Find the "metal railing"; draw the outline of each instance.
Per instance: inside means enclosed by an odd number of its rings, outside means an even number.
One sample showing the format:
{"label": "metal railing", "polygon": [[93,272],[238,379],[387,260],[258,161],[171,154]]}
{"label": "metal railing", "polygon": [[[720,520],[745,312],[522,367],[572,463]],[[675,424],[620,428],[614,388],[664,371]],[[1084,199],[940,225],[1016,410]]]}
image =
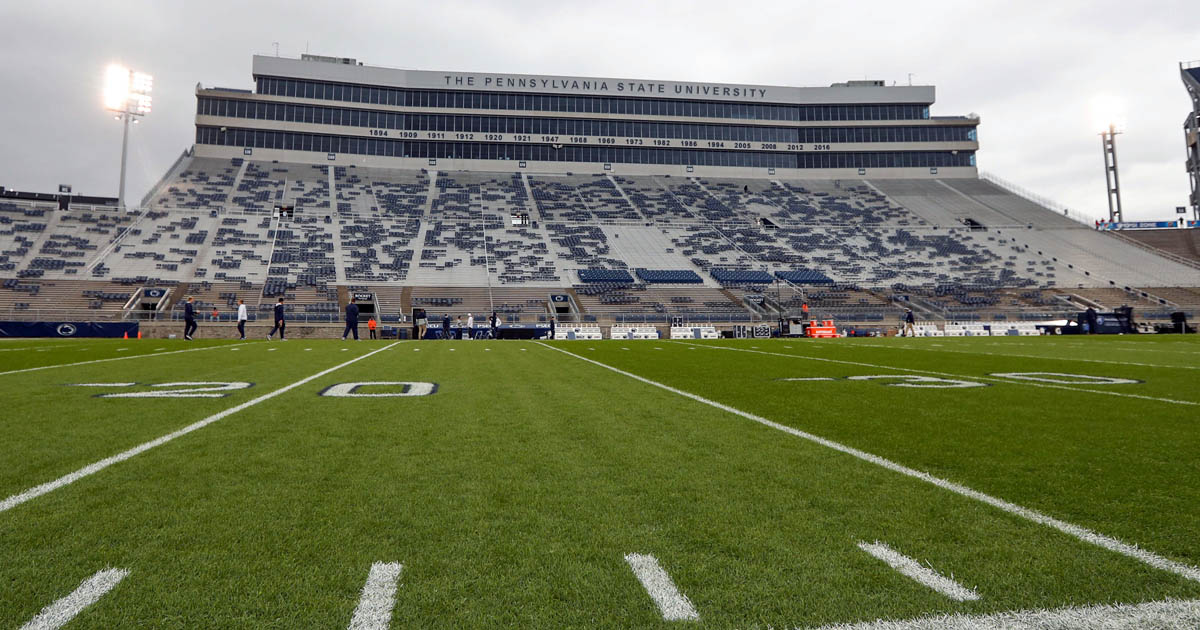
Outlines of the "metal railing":
{"label": "metal railing", "polygon": [[1016,184],[987,172],[980,171],[979,176],[981,180],[987,181],[1011,193],[1043,207],[1062,214],[1068,218],[1087,226],[1092,226],[1094,219],[1090,218],[1083,213],[1069,208],[1065,205],[1042,195],[1033,192]]}

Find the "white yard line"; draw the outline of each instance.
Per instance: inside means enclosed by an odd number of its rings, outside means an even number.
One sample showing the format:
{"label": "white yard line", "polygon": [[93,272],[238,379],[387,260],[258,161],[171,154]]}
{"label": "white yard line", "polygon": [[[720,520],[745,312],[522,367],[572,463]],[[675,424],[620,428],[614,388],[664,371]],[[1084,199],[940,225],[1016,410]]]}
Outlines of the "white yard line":
{"label": "white yard line", "polygon": [[859,623],[824,626],[816,630],[1114,630],[1179,629],[1200,627],[1200,600],[1168,600],[1131,605],[1102,605],[1083,607],[1069,607],[1051,610],[1034,610],[1012,611],[973,616],[957,614],[900,621],[879,620]]}
{"label": "white yard line", "polygon": [[368,577],[348,628],[350,630],[386,630],[390,627],[398,583],[402,568],[401,563],[388,563],[376,562],[370,568]]}
{"label": "white yard line", "polygon": [[268,400],[321,377],[392,347],[400,342],[394,342],[387,346],[355,358],[215,414],[175,431],[84,467],[76,471],[54,480],[29,489],[0,501],[0,512],[6,511],[21,504],[98,472],[114,464],[119,463],[234,414]]}
{"label": "white yard line", "polygon": [[945,352],[976,355],[984,355],[1002,357],[1024,358],[1096,363],[1129,366],[1147,367],[1169,369],[1187,369],[1198,370],[1200,366],[1171,365],[1151,364],[1135,362],[1103,360],[1071,357],[1062,357],[1004,353],[980,351],[938,349],[924,348],[916,346],[892,346],[884,344],[856,343],[855,347],[866,347],[905,350],[921,350],[931,352]]}
{"label": "white yard line", "polygon": [[953,580],[944,576],[932,569],[922,565],[915,560],[897,552],[884,543],[877,541],[873,543],[859,542],[858,547],[870,555],[882,561],[900,573],[925,586],[955,601],[974,601],[979,599],[979,595],[975,591],[964,587]]}
{"label": "white yard line", "polygon": [[667,573],[659,564],[655,556],[632,553],[626,555],[625,559],[635,575],[657,606],[665,621],[696,620],[699,616],[688,598],[679,591]]}
{"label": "white yard line", "polygon": [[0,372],[0,376],[38,371],[51,369],[62,368],[116,361],[152,357],[158,357],[181,353],[202,351],[227,347],[223,345],[218,346],[211,346],[203,348],[197,348],[167,352],[156,354],[144,354],[93,360],[72,363],[43,366]]}
{"label": "white yard line", "polygon": [[691,344],[680,341],[673,341],[673,343],[710,349],[732,351],[814,361],[900,371],[921,374],[930,374],[964,380],[978,380],[1042,388],[1049,388],[1077,392],[1121,397],[1192,406],[1200,406],[1200,402],[1174,399],[1136,394],[1082,388],[1066,386],[973,375],[965,375],[936,371],[877,364],[804,355],[773,352],[720,346]]}
{"label": "white yard line", "polygon": [[912,478],[928,483],[956,494],[990,505],[1008,513],[1057,530],[1072,537],[1142,562],[1150,566],[1179,575],[1200,583],[1200,568],[1174,561],[1139,547],[1042,513],[908,467],[878,456],[732,407],[558,348],[535,342],[545,347],[638,381],[667,391],[815,443]]}
{"label": "white yard line", "polygon": [[72,593],[45,607],[38,615],[22,626],[20,630],[55,630],[62,627],[76,617],[82,610],[96,602],[125,578],[128,574],[128,570],[111,568],[100,571],[80,584]]}

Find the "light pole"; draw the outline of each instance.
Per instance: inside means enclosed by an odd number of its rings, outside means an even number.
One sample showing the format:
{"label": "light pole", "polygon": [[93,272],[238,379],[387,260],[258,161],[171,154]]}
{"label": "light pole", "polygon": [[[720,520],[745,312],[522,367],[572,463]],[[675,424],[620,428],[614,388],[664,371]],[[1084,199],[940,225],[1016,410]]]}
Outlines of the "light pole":
{"label": "light pole", "polygon": [[1109,222],[1121,222],[1123,218],[1119,185],[1117,158],[1115,144],[1115,136],[1122,132],[1116,131],[1116,125],[1111,123],[1107,131],[1101,133],[1104,153],[1107,195],[1109,208]]}
{"label": "light pole", "polygon": [[152,75],[136,72],[118,65],[110,65],[106,71],[104,98],[104,105],[106,109],[117,114],[115,118],[123,122],[123,133],[118,204],[121,209],[126,209],[125,197],[126,167],[129,129],[131,121],[136,124],[141,116],[148,114],[151,110],[151,94],[153,83]]}

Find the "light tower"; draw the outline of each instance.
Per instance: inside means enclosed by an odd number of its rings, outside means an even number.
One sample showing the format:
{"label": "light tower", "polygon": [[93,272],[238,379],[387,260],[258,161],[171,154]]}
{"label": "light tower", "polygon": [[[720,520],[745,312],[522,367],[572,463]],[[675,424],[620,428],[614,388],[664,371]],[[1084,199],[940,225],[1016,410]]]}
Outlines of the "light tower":
{"label": "light tower", "polygon": [[1107,193],[1109,209],[1109,220],[1118,223],[1122,221],[1122,212],[1115,141],[1115,136],[1121,132],[1116,131],[1116,124],[1110,123],[1107,131],[1101,133],[1104,155]]}
{"label": "light tower", "polygon": [[1191,110],[1185,119],[1184,126],[1185,146],[1187,159],[1185,163],[1190,182],[1190,192],[1188,201],[1194,220],[1200,220],[1200,60],[1187,63],[1180,63],[1180,73],[1191,103]]}
{"label": "light tower", "polygon": [[119,207],[125,210],[125,191],[128,138],[130,122],[137,123],[140,117],[151,112],[151,95],[153,80],[151,75],[134,71],[118,65],[111,65],[106,69],[104,100],[104,105],[106,109],[115,113],[115,118],[123,122],[124,126],[121,159],[119,193]]}

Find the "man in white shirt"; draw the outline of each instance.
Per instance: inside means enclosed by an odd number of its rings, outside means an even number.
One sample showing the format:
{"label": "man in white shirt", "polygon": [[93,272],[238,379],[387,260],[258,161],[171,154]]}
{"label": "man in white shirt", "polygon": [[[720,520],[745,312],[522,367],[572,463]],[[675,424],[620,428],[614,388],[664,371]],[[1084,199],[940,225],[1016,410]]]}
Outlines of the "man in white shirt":
{"label": "man in white shirt", "polygon": [[463,338],[465,339],[469,339],[473,338],[473,325],[474,321],[472,313],[468,313],[467,318],[466,330],[465,330]]}
{"label": "man in white shirt", "polygon": [[238,320],[237,326],[240,336],[240,340],[245,340],[245,325],[248,319],[247,308],[242,299],[238,299],[237,321]]}

